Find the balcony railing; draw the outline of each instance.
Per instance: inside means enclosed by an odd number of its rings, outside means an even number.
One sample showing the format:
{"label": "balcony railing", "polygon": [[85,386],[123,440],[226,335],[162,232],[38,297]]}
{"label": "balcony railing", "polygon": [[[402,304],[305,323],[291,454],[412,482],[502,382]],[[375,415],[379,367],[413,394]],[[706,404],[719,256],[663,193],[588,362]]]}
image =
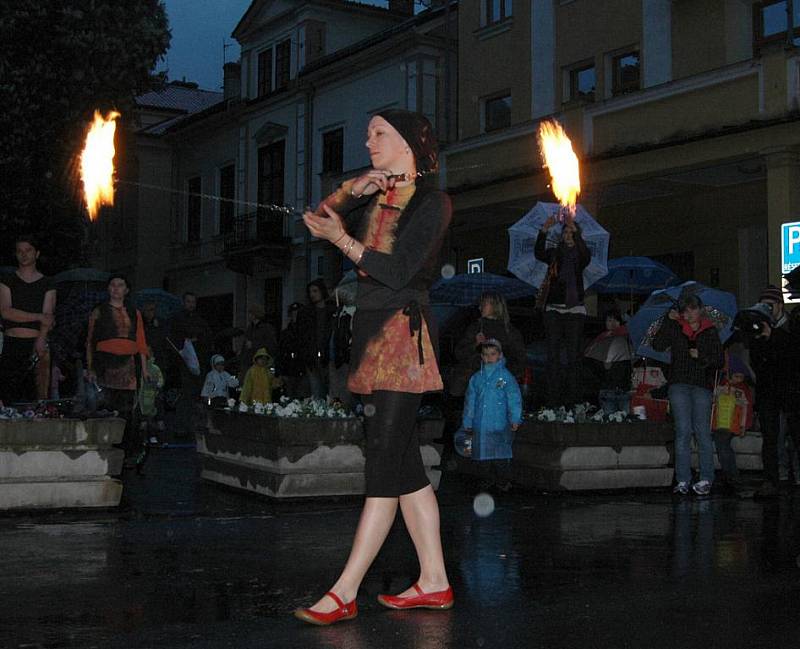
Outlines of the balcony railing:
{"label": "balcony railing", "polygon": [[288,215],[285,210],[275,209],[260,209],[256,212],[240,216],[234,220],[232,229],[225,235],[224,246],[224,254],[227,266],[236,272],[251,274],[266,267],[282,268],[286,266],[291,255],[288,238],[286,234],[286,220]]}
{"label": "balcony railing", "polygon": [[256,212],[240,216],[234,220],[232,230],[225,235],[225,250],[229,251],[234,249],[239,250],[243,248],[257,247],[261,245],[282,244],[285,239],[285,223],[286,212],[278,209],[263,209]]}

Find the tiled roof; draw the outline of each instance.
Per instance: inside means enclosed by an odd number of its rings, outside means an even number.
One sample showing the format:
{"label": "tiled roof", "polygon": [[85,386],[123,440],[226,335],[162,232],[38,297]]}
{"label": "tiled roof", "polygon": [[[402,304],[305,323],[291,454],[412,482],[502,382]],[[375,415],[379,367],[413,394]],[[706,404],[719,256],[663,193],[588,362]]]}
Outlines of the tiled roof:
{"label": "tiled roof", "polygon": [[174,112],[175,116],[167,118],[163,121],[143,129],[139,132],[157,135],[163,133],[169,128],[189,115],[203,111],[223,101],[223,93],[199,89],[196,85],[182,82],[170,82],[164,89],[139,95],[135,100],[138,108],[143,109],[153,109]]}

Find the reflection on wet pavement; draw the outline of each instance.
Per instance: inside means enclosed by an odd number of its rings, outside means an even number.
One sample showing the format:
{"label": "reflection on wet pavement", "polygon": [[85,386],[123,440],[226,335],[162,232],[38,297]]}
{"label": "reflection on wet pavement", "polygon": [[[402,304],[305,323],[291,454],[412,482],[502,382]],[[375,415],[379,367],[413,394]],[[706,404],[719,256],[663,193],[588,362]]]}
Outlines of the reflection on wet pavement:
{"label": "reflection on wet pavement", "polygon": [[352,498],[278,503],[218,488],[196,480],[196,461],[190,449],[158,452],[144,480],[131,477],[125,508],[111,513],[61,512],[0,517],[0,594],[0,647],[247,647],[427,648],[456,647],[797,647],[800,537],[797,493],[770,504],[725,497],[673,501],[667,493],[652,492],[611,495],[550,495],[519,492],[495,497],[495,513],[482,519],[471,509],[475,488],[455,474],[445,474],[440,496],[447,563],[458,601],[452,611],[386,611],[375,600],[377,593],[404,590],[418,575],[412,546],[399,521],[361,588],[357,620],[328,628],[306,627],[289,616],[294,608],[311,603],[334,580],[347,555],[361,502]]}

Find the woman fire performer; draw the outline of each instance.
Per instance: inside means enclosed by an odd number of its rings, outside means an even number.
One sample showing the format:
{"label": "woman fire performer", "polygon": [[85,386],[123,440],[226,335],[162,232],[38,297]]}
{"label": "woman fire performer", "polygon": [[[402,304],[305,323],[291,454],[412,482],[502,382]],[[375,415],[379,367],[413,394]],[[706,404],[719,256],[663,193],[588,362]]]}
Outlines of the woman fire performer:
{"label": "woman fire performer", "polygon": [[[120,416],[126,419],[126,427],[123,442],[127,464],[131,463],[131,456],[138,472],[141,472],[146,456],[144,442],[138,427],[131,424],[138,382],[137,378],[140,374],[143,381],[147,379],[147,346],[141,313],[131,305],[127,298],[130,291],[128,279],[119,274],[112,274],[107,285],[109,300],[96,306],[90,314],[86,344],[86,356],[88,379],[95,382],[105,392],[102,396],[108,408],[119,412]],[[140,362],[137,369],[137,355]]]}
{"label": "woman fire performer", "polygon": [[358,267],[358,286],[348,387],[351,392],[363,395],[365,406],[366,459],[365,466],[366,499],[347,563],[331,590],[309,608],[295,610],[296,617],[312,624],[325,625],[357,616],[356,596],[361,582],[385,540],[395,518],[398,504],[416,550],[421,569],[416,584],[398,595],[378,595],[378,602],[391,609],[427,608],[449,609],[455,599],[446,574],[441,543],[438,503],[423,466],[415,424],[422,393],[443,389],[435,352],[436,334],[431,328],[428,290],[438,274],[439,250],[452,213],[448,195],[427,187],[419,180],[437,167],[437,144],[429,121],[419,114],[394,108],[376,114],[369,122],[366,143],[373,167],[361,176],[345,182],[314,211],[304,213],[304,220],[312,235],[331,242]]}

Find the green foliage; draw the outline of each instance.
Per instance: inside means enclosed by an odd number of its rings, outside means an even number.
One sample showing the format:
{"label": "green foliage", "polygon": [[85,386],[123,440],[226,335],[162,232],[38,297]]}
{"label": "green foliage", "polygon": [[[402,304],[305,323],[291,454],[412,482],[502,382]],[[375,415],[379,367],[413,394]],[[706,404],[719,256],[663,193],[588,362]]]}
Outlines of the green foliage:
{"label": "green foliage", "polygon": [[0,263],[8,263],[14,235],[25,230],[43,234],[43,257],[49,258],[52,271],[81,260],[85,229],[77,162],[87,124],[96,108],[104,111],[114,108],[126,115],[136,95],[163,85],[164,79],[151,73],[160,57],[165,53],[171,39],[165,9],[159,0],[137,0],[133,2],[107,0],[0,0],[0,103],[0,195]]}

